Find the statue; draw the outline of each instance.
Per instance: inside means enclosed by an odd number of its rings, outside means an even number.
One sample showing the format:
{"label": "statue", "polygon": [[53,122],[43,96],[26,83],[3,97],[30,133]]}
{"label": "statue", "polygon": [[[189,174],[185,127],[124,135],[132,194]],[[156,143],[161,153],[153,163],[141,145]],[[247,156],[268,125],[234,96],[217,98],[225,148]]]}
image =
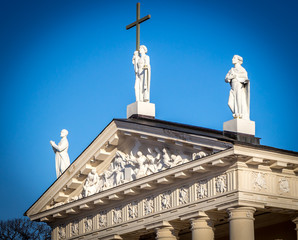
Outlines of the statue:
{"label": "statue", "polygon": [[133,57],[132,62],[134,66],[136,80],[135,78],[135,88],[136,102],[149,102],[150,92],[151,69],[150,63],[150,59],[148,55],[146,55],[147,51],[147,50],[146,46],[142,45],[141,45],[139,49],[139,51],[135,51]]}
{"label": "statue", "polygon": [[50,143],[54,151],[55,155],[56,168],[56,172],[57,178],[67,169],[70,164],[70,161],[69,156],[67,151],[68,151],[69,144],[67,139],[68,131],[65,129],[63,129],[60,134],[61,140],[57,146],[54,141],[50,141]]}
{"label": "statue", "polygon": [[83,187],[83,196],[86,197],[94,194],[98,192],[99,192],[100,188],[100,179],[95,169],[92,169],[92,170],[88,175],[85,183]]}
{"label": "statue", "polygon": [[249,111],[250,105],[250,84],[246,70],[240,65],[243,63],[243,58],[237,55],[234,55],[232,62],[234,65],[227,74],[224,80],[231,85],[231,88],[229,97],[228,104],[233,114],[233,118],[239,118],[248,120],[251,118],[249,117],[250,113]]}

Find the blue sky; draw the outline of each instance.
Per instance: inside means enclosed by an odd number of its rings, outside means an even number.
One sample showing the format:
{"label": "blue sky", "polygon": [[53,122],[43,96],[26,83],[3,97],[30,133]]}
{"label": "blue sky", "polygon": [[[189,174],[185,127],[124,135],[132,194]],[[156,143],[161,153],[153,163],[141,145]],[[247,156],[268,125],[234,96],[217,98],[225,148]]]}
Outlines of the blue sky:
{"label": "blue sky", "polygon": [[[68,138],[70,143],[69,154],[72,162],[89,144],[113,118],[126,118],[126,105],[134,102],[134,73],[131,61],[135,45],[135,29],[126,30],[124,27],[135,20],[136,1],[79,1],[75,0],[55,1],[16,1],[1,0],[0,5],[0,92],[0,123],[1,138],[0,183],[2,195],[0,199],[0,220],[21,216],[56,179],[54,154],[49,143],[50,139],[59,142],[61,129],[65,128],[70,131]],[[289,150],[298,151],[297,130],[298,79],[297,75],[298,37],[298,5],[297,1],[243,1],[152,1],[141,1],[141,17],[151,13],[151,19],[141,24],[141,43],[147,46],[152,68],[151,91],[151,102],[156,103],[156,118],[171,121],[222,130],[222,123],[233,118],[227,104],[230,86],[224,82],[225,75],[232,66],[231,60],[234,54],[242,55],[251,84],[251,119],[256,122],[256,136],[261,138],[261,144]]]}

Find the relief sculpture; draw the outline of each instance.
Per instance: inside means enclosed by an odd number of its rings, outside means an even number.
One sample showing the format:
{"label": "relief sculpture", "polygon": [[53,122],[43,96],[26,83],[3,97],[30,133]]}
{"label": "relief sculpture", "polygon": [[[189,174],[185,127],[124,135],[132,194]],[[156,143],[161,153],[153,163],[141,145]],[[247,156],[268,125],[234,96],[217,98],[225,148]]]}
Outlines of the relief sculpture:
{"label": "relief sculpture", "polygon": [[78,196],[72,197],[71,201],[86,197],[105,190],[139,178],[182,164],[208,156],[205,152],[201,151],[197,153],[186,153],[176,150],[174,152],[165,147],[160,148],[156,147],[150,148],[152,147],[141,148],[141,144],[137,141],[132,149],[129,153],[125,153],[119,150],[117,151],[114,159],[105,171],[98,175],[94,168],[88,175],[83,187],[82,193]]}

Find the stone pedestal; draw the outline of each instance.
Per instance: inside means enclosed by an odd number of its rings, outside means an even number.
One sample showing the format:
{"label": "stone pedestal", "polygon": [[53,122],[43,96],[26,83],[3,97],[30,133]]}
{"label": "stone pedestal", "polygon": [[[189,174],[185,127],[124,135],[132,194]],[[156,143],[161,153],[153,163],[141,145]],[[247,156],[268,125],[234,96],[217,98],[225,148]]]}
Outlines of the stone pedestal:
{"label": "stone pedestal", "polygon": [[254,240],[254,218],[253,216],[256,209],[251,207],[239,207],[237,208],[230,208],[228,209],[229,219],[229,228],[230,240]]}
{"label": "stone pedestal", "polygon": [[147,102],[135,102],[127,106],[127,118],[128,118],[134,115],[138,115],[150,117],[155,118],[155,104]]}
{"label": "stone pedestal", "polygon": [[210,220],[208,216],[204,217],[200,217],[191,219],[191,223],[192,229],[191,227],[192,233],[192,240],[202,240],[200,239],[209,240],[213,240],[214,238],[213,224],[211,220]]}
{"label": "stone pedestal", "polygon": [[237,118],[223,123],[223,130],[225,131],[239,133],[251,135],[255,136],[255,122],[253,121],[243,119],[239,119]]}

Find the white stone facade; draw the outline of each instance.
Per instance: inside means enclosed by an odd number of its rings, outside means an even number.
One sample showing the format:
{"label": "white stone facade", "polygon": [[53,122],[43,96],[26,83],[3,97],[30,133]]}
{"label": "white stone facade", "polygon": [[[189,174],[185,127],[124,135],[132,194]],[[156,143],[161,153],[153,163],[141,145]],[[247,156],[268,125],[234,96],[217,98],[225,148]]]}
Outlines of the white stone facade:
{"label": "white stone facade", "polygon": [[[26,213],[33,220],[45,221],[53,227],[52,239],[77,239],[83,237],[87,239],[138,239],[142,236],[164,239],[187,239],[188,234],[205,239],[223,239],[229,235],[231,240],[242,239],[254,239],[254,224],[259,225],[292,218],[298,210],[298,176],[298,154],[250,144],[242,144],[225,137],[219,132],[193,128],[183,125],[173,125],[153,120],[114,120]],[[96,190],[86,196],[86,182]],[[240,225],[247,232],[244,238],[236,230]],[[91,184],[98,174],[98,188]],[[269,217],[281,213],[285,214],[278,218]],[[128,165],[135,159],[135,168]],[[260,220],[268,215],[265,222]],[[136,160],[138,155],[141,160]]]}

